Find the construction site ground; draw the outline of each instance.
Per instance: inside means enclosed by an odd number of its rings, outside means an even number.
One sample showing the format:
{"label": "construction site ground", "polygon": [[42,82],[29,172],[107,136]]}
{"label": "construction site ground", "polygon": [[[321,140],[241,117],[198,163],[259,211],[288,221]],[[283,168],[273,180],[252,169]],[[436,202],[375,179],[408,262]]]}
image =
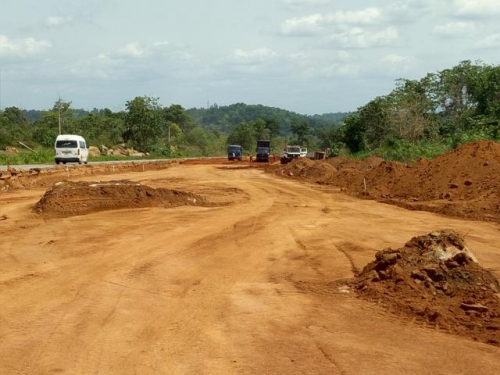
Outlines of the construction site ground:
{"label": "construction site ground", "polygon": [[[375,184],[378,167],[391,174],[412,169],[421,186],[429,195],[431,162],[422,161],[414,166],[399,166],[371,158],[364,167],[340,168],[339,161],[299,161],[286,165],[211,159],[160,163],[67,167],[22,172],[11,169],[0,177],[0,374],[434,374],[498,374],[500,366],[500,297],[495,279],[500,277],[500,229],[495,208],[482,204],[493,195],[482,190],[483,199],[470,195],[469,186],[487,186],[486,179],[466,176],[463,166],[434,196],[418,196],[416,185],[408,196],[401,195],[393,183]],[[376,259],[386,261],[395,251],[378,252],[384,249],[400,249],[398,259],[404,259],[408,247],[421,246],[431,240],[409,240],[445,229],[458,234],[479,261],[473,270],[463,268],[462,274],[482,276],[467,283],[485,300],[466,301],[450,299],[456,306],[440,309],[425,306],[447,297],[436,284],[424,288],[428,266],[396,280],[386,289],[363,269]],[[391,305],[385,297],[423,309],[424,313]],[[499,162],[495,154],[480,166],[494,168]],[[396,289],[402,283],[420,281],[417,287]],[[459,269],[456,261],[442,272]],[[429,297],[410,293],[430,291]],[[365,269],[371,272],[380,265],[373,264]],[[455,154],[450,160],[457,164],[460,158]],[[412,265],[420,263],[412,254]],[[447,290],[454,289],[450,277]],[[435,207],[449,207],[441,212]]]}

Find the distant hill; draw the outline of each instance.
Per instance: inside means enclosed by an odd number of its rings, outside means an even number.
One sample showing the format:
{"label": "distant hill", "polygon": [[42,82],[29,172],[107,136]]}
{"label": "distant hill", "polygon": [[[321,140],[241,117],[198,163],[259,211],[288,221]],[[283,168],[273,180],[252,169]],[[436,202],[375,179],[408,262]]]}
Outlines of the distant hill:
{"label": "distant hill", "polygon": [[[309,116],[278,108],[261,105],[249,105],[242,103],[237,103],[232,105],[220,106],[214,105],[208,108],[192,108],[186,110],[187,114],[197,122],[205,129],[214,129],[226,134],[230,133],[237,124],[244,122],[250,122],[260,118],[267,120],[271,119],[277,122],[279,126],[281,135],[288,135],[290,132],[290,125],[295,122],[308,122],[314,130],[341,123],[343,119],[352,113],[328,113],[320,115]],[[39,110],[24,110],[23,112],[31,124],[40,119],[45,111]],[[98,113],[97,108],[90,111],[82,109],[73,109],[73,117],[78,118],[83,117],[89,113]]]}
{"label": "distant hill", "polygon": [[315,129],[340,123],[344,117],[348,116],[351,113],[331,113],[320,115],[309,116],[278,108],[259,105],[249,105],[242,103],[238,103],[226,106],[220,106],[214,105],[208,108],[193,108],[187,110],[188,114],[205,128],[213,128],[225,133],[231,132],[236,125],[243,122],[249,122],[258,119],[272,119],[276,121],[280,128],[280,132],[284,135],[290,133],[290,125],[295,122],[307,122]]}

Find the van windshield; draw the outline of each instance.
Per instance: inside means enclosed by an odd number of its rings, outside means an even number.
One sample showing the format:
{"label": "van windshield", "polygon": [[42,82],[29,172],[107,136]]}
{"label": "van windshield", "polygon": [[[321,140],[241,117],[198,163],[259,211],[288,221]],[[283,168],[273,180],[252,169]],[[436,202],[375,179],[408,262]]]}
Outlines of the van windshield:
{"label": "van windshield", "polygon": [[76,140],[58,140],[56,143],[56,148],[77,148],[78,146],[78,144]]}

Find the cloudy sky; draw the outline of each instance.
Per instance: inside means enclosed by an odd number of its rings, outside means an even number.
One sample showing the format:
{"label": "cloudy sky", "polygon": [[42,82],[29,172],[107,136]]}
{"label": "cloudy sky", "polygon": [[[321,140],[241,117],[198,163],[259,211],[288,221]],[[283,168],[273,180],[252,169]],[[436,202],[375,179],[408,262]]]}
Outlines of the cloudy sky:
{"label": "cloudy sky", "polygon": [[14,106],[25,109],[49,109],[58,98],[72,102],[73,108],[109,108],[114,111],[124,109],[126,101],[144,95],[159,98],[162,105],[180,104],[185,108],[228,105],[239,102],[277,107],[305,114],[353,111],[377,96],[387,94],[393,89],[396,78],[420,79],[428,73],[453,67],[463,60],[481,61],[493,65],[500,65],[500,0],[133,0],[2,0],[0,11],[0,108]]}

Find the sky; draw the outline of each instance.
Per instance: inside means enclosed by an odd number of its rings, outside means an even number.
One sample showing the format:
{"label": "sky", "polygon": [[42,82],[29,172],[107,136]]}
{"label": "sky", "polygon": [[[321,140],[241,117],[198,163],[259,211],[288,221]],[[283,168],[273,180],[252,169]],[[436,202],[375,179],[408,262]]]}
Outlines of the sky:
{"label": "sky", "polygon": [[500,0],[139,0],[3,0],[0,9],[0,109],[13,106],[23,109],[49,110],[59,98],[71,103],[72,108],[124,110],[127,102],[138,96],[158,98],[161,105],[181,104],[186,109],[238,103],[266,105],[308,115],[354,111],[378,96],[390,94],[398,78],[415,79],[453,67],[465,60],[493,65],[500,65]]}

